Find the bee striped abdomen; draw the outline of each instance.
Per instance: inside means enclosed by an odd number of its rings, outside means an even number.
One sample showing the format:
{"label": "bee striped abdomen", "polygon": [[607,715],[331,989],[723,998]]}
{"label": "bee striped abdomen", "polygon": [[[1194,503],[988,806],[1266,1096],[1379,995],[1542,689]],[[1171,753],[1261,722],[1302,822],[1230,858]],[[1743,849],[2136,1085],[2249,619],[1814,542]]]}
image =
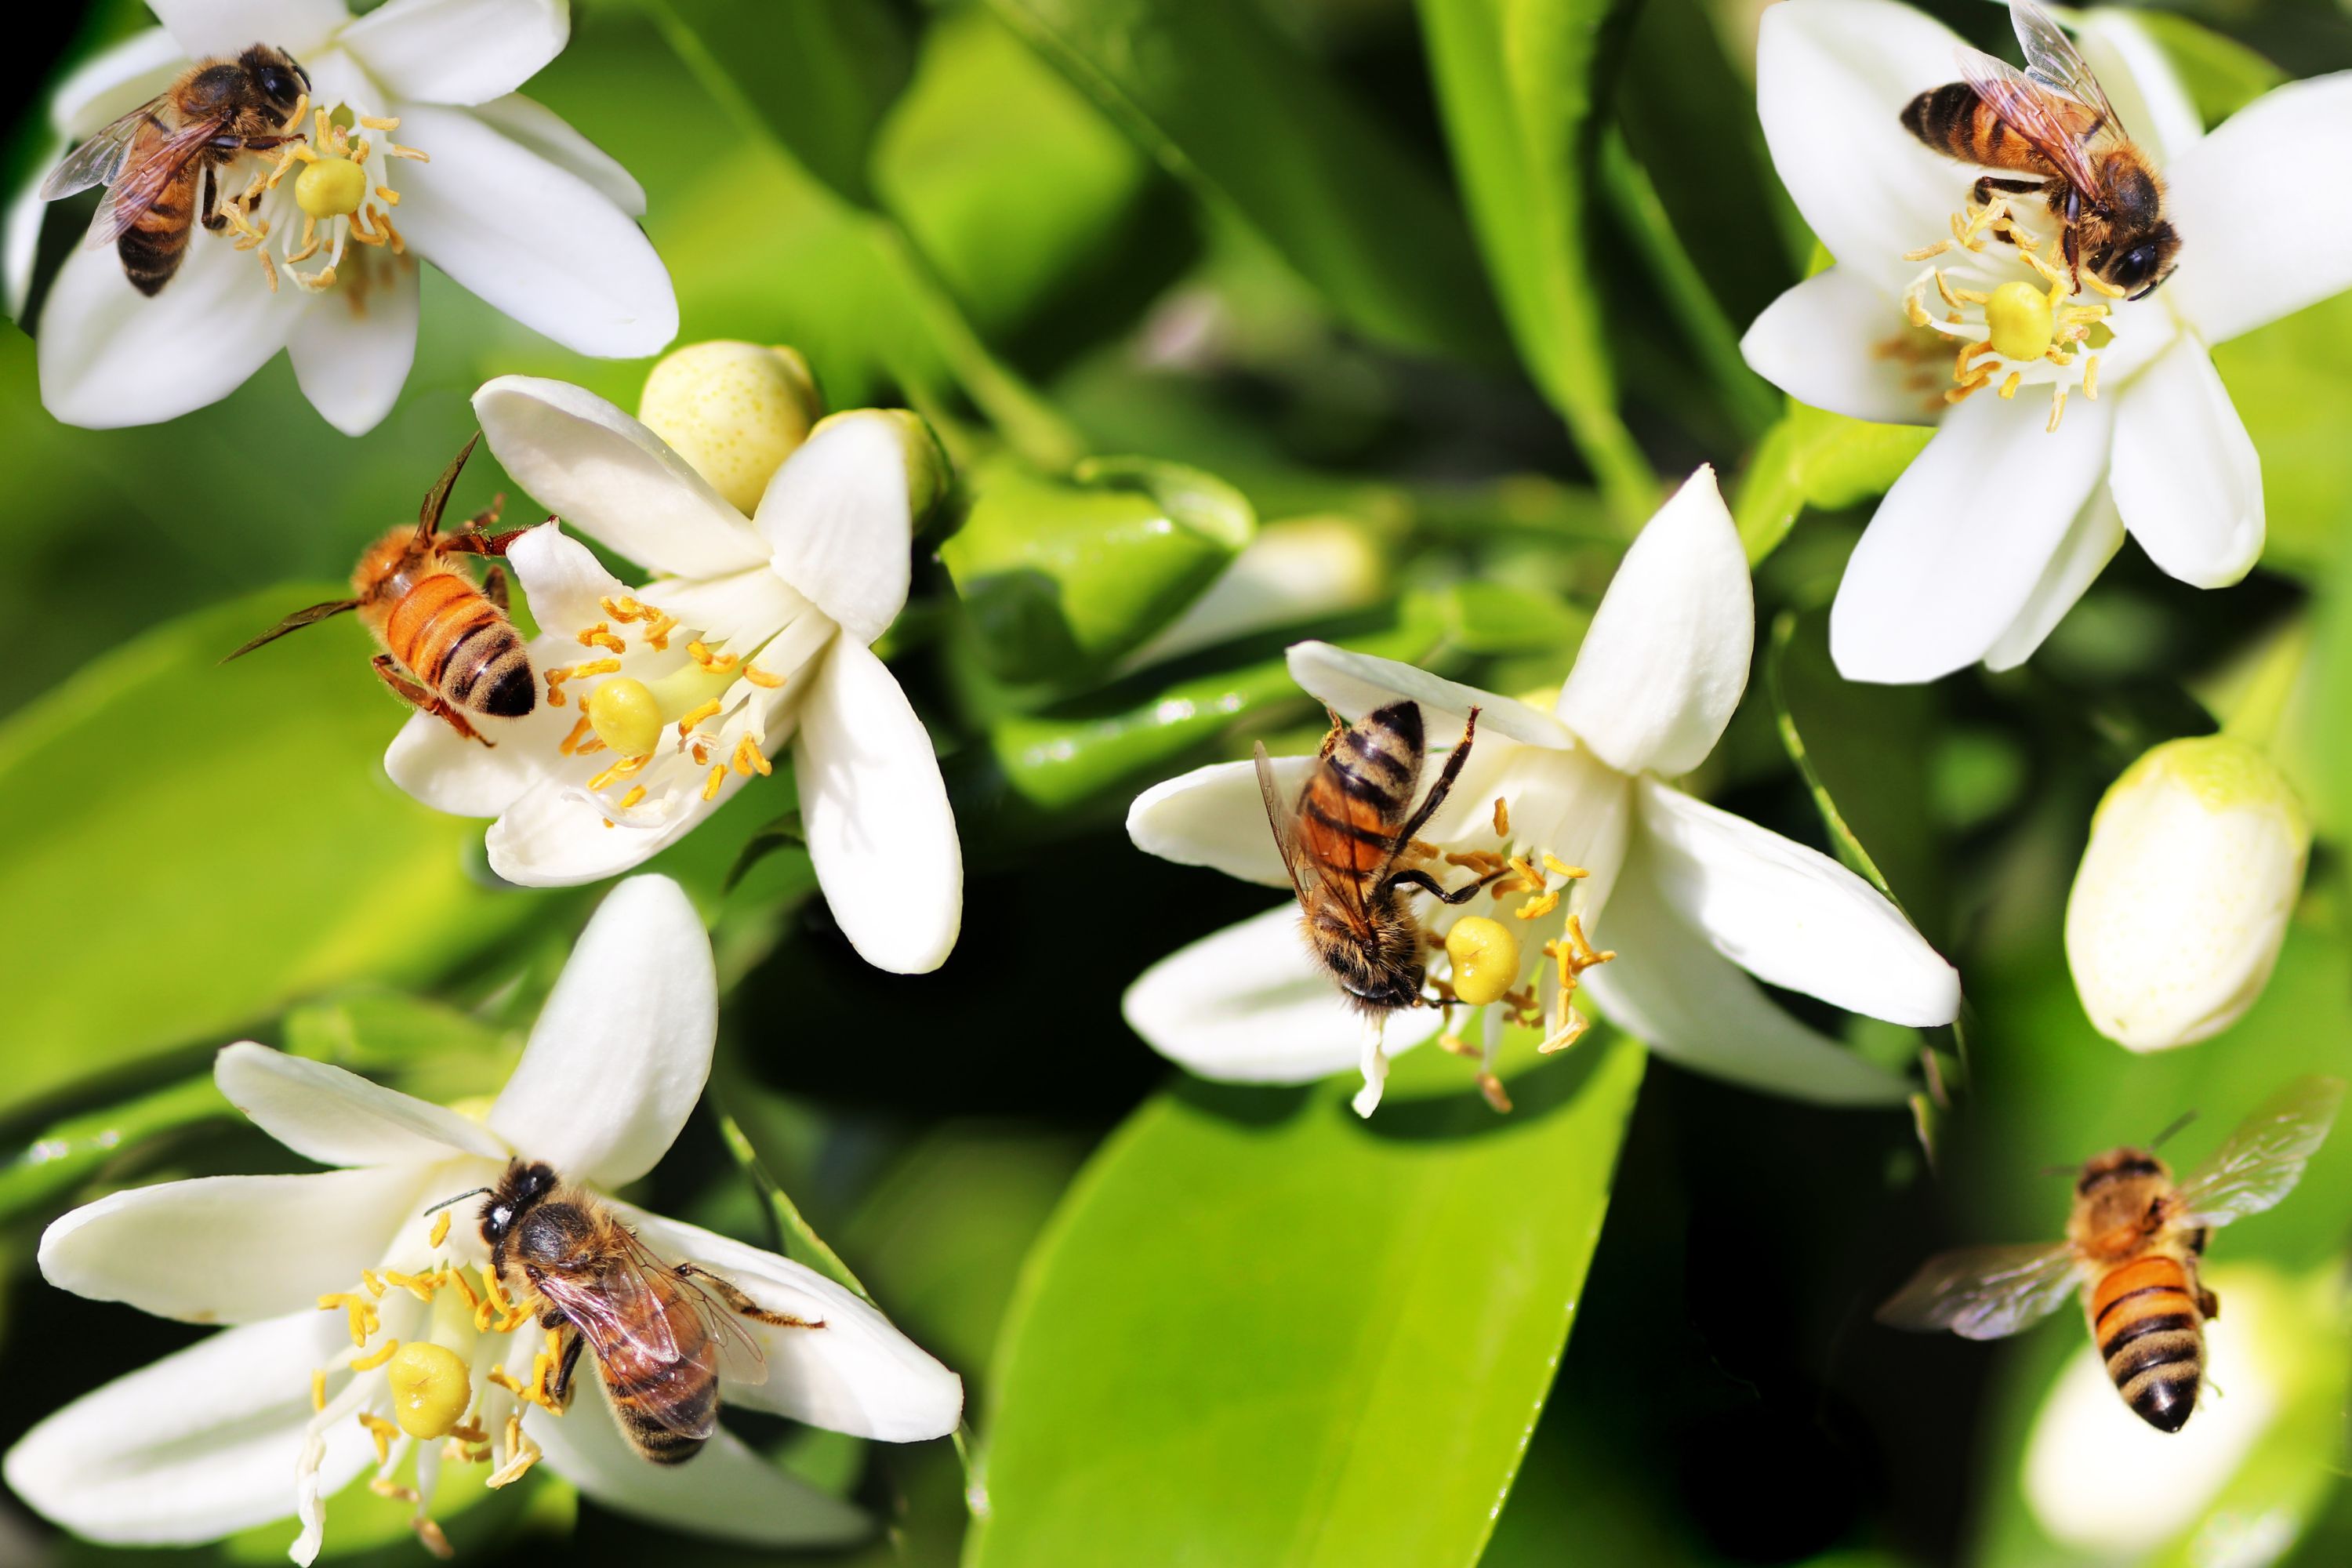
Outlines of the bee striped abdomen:
{"label": "bee striped abdomen", "polygon": [[[152,298],[178,270],[189,243],[203,159],[192,160],[146,210],[118,237],[117,249],[127,277],[141,292]],[[151,134],[159,138],[165,134],[159,121]]]}
{"label": "bee striped abdomen", "polygon": [[719,1380],[702,1362],[709,1344],[694,1313],[670,1311],[665,1317],[677,1341],[677,1361],[660,1361],[633,1349],[611,1349],[599,1364],[611,1404],[628,1440],[646,1458],[659,1464],[680,1464],[698,1452],[716,1425],[719,1394]]}
{"label": "bee striped abdomen", "polygon": [[518,718],[533,710],[535,688],[524,645],[511,625],[469,580],[451,573],[434,573],[415,583],[392,607],[383,634],[389,651],[416,676],[456,705],[495,716]]}
{"label": "bee striped abdomen", "polygon": [[2050,173],[2045,161],[2023,137],[2005,123],[1969,83],[1954,82],[1919,93],[1901,110],[1900,121],[1918,140],[1934,150],[1958,160],[1985,166]]}
{"label": "bee striped abdomen", "polygon": [[2200,1316],[2187,1271],[2178,1259],[2159,1254],[2142,1257],[2108,1271],[2096,1284],[2089,1302],[2093,1333],[2111,1379],[2134,1412],[2167,1433],[2179,1430],[2194,1409],[2201,1378],[2203,1344]]}
{"label": "bee striped abdomen", "polygon": [[1301,814],[1300,833],[1303,845],[1317,863],[1339,872],[1368,876],[1388,862],[1400,847],[1393,841],[1397,825],[1410,810],[1423,755],[1423,732],[1420,711],[1414,704],[1403,703],[1379,710],[1342,734],[1308,783]]}

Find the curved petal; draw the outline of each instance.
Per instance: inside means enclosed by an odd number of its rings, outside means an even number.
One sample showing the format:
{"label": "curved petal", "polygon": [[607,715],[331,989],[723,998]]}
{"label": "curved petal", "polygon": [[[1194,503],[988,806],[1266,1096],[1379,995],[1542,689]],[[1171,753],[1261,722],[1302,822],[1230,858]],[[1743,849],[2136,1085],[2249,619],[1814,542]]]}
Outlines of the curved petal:
{"label": "curved petal", "polygon": [[350,18],[343,0],[149,0],[149,6],[189,59],[234,55],[256,42],[270,43],[300,58],[330,41]]}
{"label": "curved petal", "polygon": [[362,1269],[380,1263],[395,1231],[415,1214],[431,1172],[423,1166],[392,1166],[311,1174],[205,1177],[118,1192],[67,1214],[47,1227],[38,1248],[38,1266],[51,1284],[93,1300],[123,1301],[154,1315],[197,1322],[246,1323],[315,1306],[318,1295],[352,1289]]}
{"label": "curved petal", "polygon": [[237,252],[226,240],[198,230],[178,271],[154,298],[143,296],[127,280],[115,248],[77,248],[60,269],[42,310],[37,347],[44,406],[67,424],[90,428],[113,428],[167,421],[226,397],[286,345],[304,312],[290,289],[271,294],[254,258]]}
{"label": "curved petal", "polygon": [[677,330],[677,308],[669,276],[649,241],[628,216],[590,183],[507,137],[466,110],[401,102],[402,137],[430,153],[434,161],[404,169],[399,224],[411,247],[492,307],[575,352],[602,357],[632,358],[653,354],[670,343]]}
{"label": "curved petal", "polygon": [[1988,668],[2003,671],[2029,659],[2121,548],[2126,531],[2108,486],[2100,486],[2078,515],[2017,618],[1983,656]]}
{"label": "curved petal", "polygon": [[666,1258],[696,1262],[734,1284],[768,1310],[825,1325],[820,1329],[779,1327],[740,1317],[734,1320],[759,1343],[767,1373],[762,1383],[728,1384],[721,1392],[725,1401],[848,1434],[889,1442],[911,1442],[944,1436],[955,1429],[962,1413],[963,1389],[959,1377],[897,1329],[881,1311],[849,1290],[801,1264],[692,1226],[617,1205],[626,1219]]}
{"label": "curved petal", "polygon": [[[46,1518],[86,1539],[110,1544],[158,1546],[208,1542],[293,1513],[297,1467],[311,1416],[310,1373],[350,1351],[342,1319],[304,1304],[304,1310],[224,1331],[86,1394],[34,1426],[0,1463],[0,1475],[13,1492]],[[323,1491],[341,1490],[374,1458],[368,1434],[356,1421],[330,1426],[320,1476]]]}
{"label": "curved petal", "polygon": [[2075,11],[2072,19],[2077,45],[2135,143],[2164,168],[2185,154],[2203,136],[2203,125],[2191,98],[2157,40],[2132,12],[2120,6],[2102,5]]}
{"label": "curved petal", "polygon": [[620,824],[607,829],[604,811],[582,785],[551,775],[540,778],[507,806],[486,834],[485,846],[491,868],[499,878],[524,887],[567,887],[595,881],[628,871],[685,836],[719,808],[748,781],[730,770],[715,798],[706,801],[696,795],[675,805],[656,826]]}
{"label": "curved petal", "polygon": [[929,973],[944,962],[960,934],[963,899],[963,872],[958,831],[929,735],[885,663],[858,641],[838,637],[826,653],[803,704],[793,744],[794,770],[807,847],[829,908],[859,954],[877,968],[898,973]]}
{"label": "curved petal", "polygon": [[1960,993],[1958,973],[1931,948],[1895,905],[1863,879],[1828,857],[1653,780],[1638,786],[1645,863],[1656,887],[1676,913],[1725,957],[1769,983],[1816,996],[1854,1012],[1914,1027],[1948,1024],[1958,1013]]}
{"label": "curved petal", "polygon": [[474,105],[473,115],[512,142],[585,181],[630,217],[643,217],[647,207],[644,188],[621,164],[548,108],[523,94],[512,93]]}
{"label": "curved petal", "polygon": [[841,1545],[857,1541],[872,1532],[872,1523],[855,1507],[819,1490],[761,1457],[722,1427],[688,1464],[650,1465],[629,1446],[618,1429],[600,1378],[593,1393],[578,1397],[562,1419],[532,1418],[529,1430],[544,1450],[545,1464],[598,1505],[635,1519],[698,1535],[762,1546]]}
{"label": "curved petal", "polygon": [[288,345],[299,385],[320,416],[347,436],[362,436],[375,426],[392,409],[404,385],[415,358],[420,303],[418,268],[413,257],[394,257],[379,263],[392,274],[361,296],[344,289],[310,302]]}
{"label": "curved petal", "polygon": [[772,563],[776,574],[836,621],[860,644],[872,644],[895,620],[908,595],[913,523],[904,421],[887,411],[866,410],[824,420],[775,472],[759,503],[755,522],[773,551]]}
{"label": "curved petal", "polygon": [[138,32],[105,48],[73,70],[50,94],[49,111],[53,126],[70,141],[89,137],[119,116],[158,96],[188,63],[188,57],[167,29],[158,26]]}
{"label": "curved petal", "polygon": [[560,54],[569,39],[569,0],[391,0],[346,26],[338,40],[391,95],[422,103],[472,106],[513,91]]}
{"label": "curved petal", "polygon": [[[1137,848],[1178,864],[1209,867],[1241,879],[1273,888],[1288,887],[1289,878],[1272,830],[1256,776],[1255,762],[1212,763],[1150,787],[1133,800],[1125,823]],[[1283,799],[1294,800],[1316,764],[1312,756],[1270,758]]]}
{"label": "curved petal", "polygon": [[[531,788],[547,778],[557,748],[576,720],[576,708],[555,709],[542,700],[522,720],[500,721],[477,717],[470,721],[498,742],[489,746],[459,736],[446,722],[425,713],[412,713],[387,748],[383,764],[388,777],[402,790],[431,808],[457,816],[496,817],[509,810]],[[527,647],[535,670],[578,654],[579,645],[558,633],[533,639]]]}
{"label": "curved petal", "polygon": [[1954,79],[1957,36],[1924,13],[1889,0],[1787,0],[1764,9],[1757,37],[1758,109],[1775,168],[1806,221],[1839,263],[1876,279],[1888,293],[1896,293],[1919,268],[1903,255],[1948,234],[1948,216],[1962,206],[1973,172],[1930,151],[1901,127],[1899,113],[1914,95]]}
{"label": "curved petal", "polygon": [[1625,773],[1682,773],[1698,765],[1714,748],[1744,691],[1754,646],[1754,606],[1746,556],[1710,468],[1702,467],[1654,516],[1629,549],[1597,611],[1558,701],[1557,714],[1600,758]]}
{"label": "curved petal", "polygon": [[[1128,989],[1121,1006],[1128,1024],[1152,1047],[1198,1075],[1222,1081],[1304,1083],[1357,1067],[1364,1042],[1364,1021],[1305,945],[1295,900],[1193,942],[1151,966]],[[1390,1015],[1383,1047],[1391,1058],[1435,1034],[1444,1020],[1437,1009],[1415,1009]]]}
{"label": "curved petal", "polygon": [[717,982],[709,942],[701,920],[677,884],[664,876],[644,876],[622,882],[608,894],[584,930],[533,1028],[528,1047],[488,1117],[488,1126],[524,1157],[547,1161],[567,1175],[614,1188],[639,1178],[661,1159],[691,1113],[709,1077],[717,1026]]}
{"label": "curved petal", "polygon": [[689,577],[709,576],[766,564],[771,551],[751,524],[660,438],[614,405],[569,383],[509,374],[494,379],[478,390],[472,401],[488,446],[508,471],[534,499],[606,546],[657,572]]}
{"label": "curved petal", "polygon": [[1612,1023],[1647,1043],[1654,1052],[1689,1068],[1753,1089],[1825,1105],[1899,1105],[1908,1093],[1906,1083],[1800,1023],[1770,1001],[1750,978],[1673,913],[1651,877],[1646,856],[1639,842],[1608,908],[1608,939],[1619,956],[1585,973],[1581,984]]}
{"label": "curved petal", "polygon": [[462,1153],[504,1160],[509,1148],[485,1129],[450,1110],[379,1085],[337,1066],[287,1055],[249,1041],[225,1047],[215,1057],[215,1079],[223,1095],[249,1120],[286,1147],[321,1164],[367,1166],[437,1162]]}
{"label": "curved petal", "polygon": [[[1959,405],[1889,491],[1850,559],[1831,614],[1831,645],[1835,664],[1847,679],[1895,683],[1931,680],[1983,658],[2023,614],[2072,524],[2106,468],[2115,398],[2074,401],[2059,431],[2045,432],[2048,406],[2041,401],[2004,401],[1987,393]],[[1997,477],[2024,470],[2034,475],[2031,485],[2002,484]]]}
{"label": "curved petal", "polygon": [[2261,555],[2266,532],[2261,468],[2256,450],[2203,344],[2185,333],[2117,396],[2110,486],[2125,526],[2160,569],[2181,581],[2210,589],[2242,580]]}
{"label": "curved petal", "polygon": [[1460,729],[1471,706],[1480,708],[1480,729],[1535,745],[1565,749],[1575,740],[1557,719],[1527,703],[1436,677],[1408,664],[1355,652],[1316,640],[1293,645],[1286,652],[1290,675],[1303,689],[1351,721],[1402,699],[1423,707],[1425,727],[1433,747],[1447,731]]}
{"label": "curved petal", "polygon": [[2169,214],[2183,240],[2182,264],[2164,288],[2172,306],[2209,344],[2226,341],[2352,287],[2352,71],[2282,85],[2216,127],[2168,169]]}
{"label": "curved petal", "polygon": [[1929,424],[1945,406],[1939,395],[1907,384],[1914,368],[1898,357],[1877,352],[1899,328],[1901,307],[1876,276],[1839,264],[1784,291],[1750,326],[1739,342],[1744,359],[1756,373],[1802,403],[1854,418],[1881,423]]}

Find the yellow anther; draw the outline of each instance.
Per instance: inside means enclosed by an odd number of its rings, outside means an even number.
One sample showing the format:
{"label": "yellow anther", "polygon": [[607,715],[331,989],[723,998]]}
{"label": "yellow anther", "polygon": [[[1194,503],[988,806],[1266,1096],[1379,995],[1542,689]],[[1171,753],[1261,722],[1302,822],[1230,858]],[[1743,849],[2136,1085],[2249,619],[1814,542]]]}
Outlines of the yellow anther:
{"label": "yellow anther", "polygon": [[520,1397],[526,1394],[525,1387],[502,1367],[492,1366],[486,1374],[488,1382]]}
{"label": "yellow anther", "polygon": [[600,605],[613,621],[627,624],[646,617],[649,612],[635,598],[626,595],[616,596],[607,595],[600,598]]}
{"label": "yellow anther", "polygon": [[389,1460],[391,1444],[399,1435],[399,1430],[393,1423],[368,1412],[363,1411],[357,1413],[357,1420],[368,1432],[374,1443],[377,1463],[383,1465]]}
{"label": "yellow anther", "polygon": [[633,807],[639,804],[646,798],[647,792],[645,785],[633,785],[622,797],[618,805],[625,809]]}
{"label": "yellow anther", "polygon": [[1916,290],[1905,296],[1904,308],[1906,318],[1915,327],[1927,328],[1931,326],[1932,321]]}
{"label": "yellow anther", "polygon": [[1494,831],[1498,838],[1507,840],[1510,835],[1509,818],[1507,803],[1504,797],[1498,795],[1494,802],[1492,818]]}
{"label": "yellow anther", "polygon": [[648,645],[656,651],[667,650],[667,636],[679,625],[676,617],[655,610],[648,617],[645,635]]}
{"label": "yellow anther", "polygon": [[543,676],[548,688],[547,700],[551,707],[561,707],[566,705],[566,697],[562,688],[564,681],[569,679],[570,671],[561,666],[544,669]]}
{"label": "yellow anther", "polygon": [[560,754],[571,755],[583,738],[589,735],[592,727],[590,719],[583,714],[576,722],[558,748]]}
{"label": "yellow anther", "polygon": [[722,710],[723,703],[715,698],[704,702],[684,715],[677,722],[677,727],[681,747],[691,731],[706,720],[715,716]]}
{"label": "yellow anther", "polygon": [[428,1246],[437,1249],[446,1239],[451,1226],[452,1216],[446,1208],[436,1215],[428,1236]]}
{"label": "yellow anther", "polygon": [[730,653],[715,653],[698,639],[688,642],[688,654],[704,669],[715,672],[728,670],[739,661],[737,656]]}
{"label": "yellow anther", "polygon": [[605,658],[583,662],[570,668],[568,679],[582,679],[593,676],[616,674],[622,669],[622,664],[618,658]]}
{"label": "yellow anther", "polygon": [[2004,400],[2011,399],[2021,384],[2021,373],[2012,371],[2000,384],[1999,395]]}
{"label": "yellow anther", "polygon": [[2117,287],[2093,274],[2085,273],[2084,279],[2094,289],[2112,299],[2121,299],[2126,296],[2127,290]]}
{"label": "yellow anther", "polygon": [[2085,397],[2095,401],[2097,395],[2097,380],[2100,359],[2096,353],[2089,355],[2085,362],[2083,385]]}
{"label": "yellow anther", "polygon": [[326,158],[307,163],[296,180],[296,201],[305,215],[317,218],[349,216],[358,211],[369,190],[364,170],[360,164],[344,158]]}
{"label": "yellow anther", "polygon": [[1571,879],[1580,879],[1587,878],[1591,874],[1586,868],[1571,866],[1547,851],[1541,855],[1541,863],[1548,872]]}
{"label": "yellow anther", "polygon": [[1558,908],[1561,895],[1556,890],[1548,890],[1529,900],[1514,910],[1515,917],[1523,921],[1532,921],[1549,914]]}
{"label": "yellow anther", "polygon": [[2060,426],[2068,395],[2066,389],[2062,386],[2055,389],[2046,428],[2047,432],[2054,433]]}
{"label": "yellow anther", "polygon": [[1943,240],[1929,246],[1904,253],[1904,259],[1912,262],[1926,261],[1952,249],[1952,241]]}
{"label": "yellow anther", "polygon": [[379,1299],[384,1294],[387,1287],[383,1279],[373,1270],[362,1268],[362,1287],[373,1296]]}
{"label": "yellow anther", "polygon": [[622,758],[590,779],[587,786],[592,793],[600,791],[621,779],[641,771],[651,760],[650,755],[637,755]]}
{"label": "yellow anther", "polygon": [[578,631],[575,635],[577,642],[584,647],[604,646],[615,654],[625,652],[625,644],[610,631],[608,623],[600,622]]}
{"label": "yellow anther", "polygon": [[387,205],[397,206],[400,201],[399,194],[389,187],[380,184],[373,187],[373,191],[377,197],[385,202]]}
{"label": "yellow anther", "polygon": [[772,763],[750,734],[740,737],[731,760],[734,770],[745,777],[756,773],[764,776],[772,773]]}
{"label": "yellow anther", "polygon": [[417,1438],[429,1440],[452,1434],[471,1402],[472,1392],[466,1361],[449,1348],[429,1342],[415,1342],[404,1347],[391,1360],[388,1379],[394,1400],[394,1415],[402,1430]]}
{"label": "yellow anther", "polygon": [[467,1281],[464,1269],[454,1267],[445,1267],[442,1272],[442,1279],[446,1284],[457,1289],[466,1301],[469,1310],[478,1310],[482,1304],[481,1298]]}
{"label": "yellow anther", "polygon": [[715,800],[719,793],[728,773],[728,768],[724,763],[712,766],[701,794],[702,799],[707,802]]}
{"label": "yellow anther", "polygon": [[755,686],[773,689],[785,685],[785,678],[772,673],[753,664],[745,664],[740,670],[742,677]]}
{"label": "yellow anther", "polygon": [[659,704],[649,687],[634,678],[621,677],[599,681],[585,700],[586,721],[598,738],[622,757],[649,756],[658,746],[662,725]]}
{"label": "yellow anther", "polygon": [[1469,1005],[1484,1005],[1500,999],[1517,980],[1520,959],[1519,942],[1512,931],[1499,921],[1482,916],[1470,915],[1457,920],[1445,935],[1444,947],[1453,966],[1451,984],[1455,996]]}
{"label": "yellow anther", "polygon": [[326,1401],[326,1375],[323,1369],[314,1369],[311,1375],[311,1397],[314,1413],[324,1411]]}
{"label": "yellow anther", "polygon": [[387,131],[398,128],[401,122],[398,117],[359,116],[356,122],[360,127],[372,130]]}
{"label": "yellow anther", "polygon": [[356,1372],[372,1371],[388,1363],[400,1348],[400,1341],[388,1337],[383,1345],[376,1351],[364,1357],[353,1360],[350,1364],[350,1370]]}
{"label": "yellow anther", "polygon": [[1992,350],[2013,362],[2037,360],[2051,347],[2053,337],[2053,302],[2030,285],[2014,279],[1993,289],[1984,309]]}
{"label": "yellow anther", "polygon": [[1500,1114],[1508,1114],[1513,1109],[1513,1104],[1498,1078],[1491,1072],[1481,1071],[1475,1081],[1492,1110]]}

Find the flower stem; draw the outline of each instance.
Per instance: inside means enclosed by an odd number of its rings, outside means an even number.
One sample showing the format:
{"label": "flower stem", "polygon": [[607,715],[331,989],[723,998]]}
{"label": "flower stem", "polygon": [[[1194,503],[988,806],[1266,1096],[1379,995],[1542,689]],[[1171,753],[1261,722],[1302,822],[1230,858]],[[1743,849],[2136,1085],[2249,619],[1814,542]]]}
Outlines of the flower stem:
{"label": "flower stem", "polygon": [[2275,734],[2304,673],[2313,640],[2308,620],[2299,616],[2270,637],[2266,646],[2258,653],[2249,676],[2236,693],[2231,710],[2223,716],[2221,732],[2267,753],[2273,752]]}

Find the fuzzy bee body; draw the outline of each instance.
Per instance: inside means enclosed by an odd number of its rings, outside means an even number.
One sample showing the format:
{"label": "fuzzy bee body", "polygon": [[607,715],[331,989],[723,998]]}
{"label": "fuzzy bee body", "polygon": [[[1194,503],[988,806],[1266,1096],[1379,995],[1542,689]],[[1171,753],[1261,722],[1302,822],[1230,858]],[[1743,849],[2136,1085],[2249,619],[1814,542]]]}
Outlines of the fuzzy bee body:
{"label": "fuzzy bee body", "polygon": [[2177,1223],[2178,1195],[2168,1166],[2147,1151],[2125,1147],[2090,1161],[2078,1180],[2068,1239],[2086,1263],[2084,1306],[2092,1334],[2111,1380],[2132,1410],[2160,1431],[2177,1431],[2195,1408],[2204,1366],[2203,1321],[2217,1312],[2219,1303],[2199,1282],[2197,1269],[2206,1233]]}

